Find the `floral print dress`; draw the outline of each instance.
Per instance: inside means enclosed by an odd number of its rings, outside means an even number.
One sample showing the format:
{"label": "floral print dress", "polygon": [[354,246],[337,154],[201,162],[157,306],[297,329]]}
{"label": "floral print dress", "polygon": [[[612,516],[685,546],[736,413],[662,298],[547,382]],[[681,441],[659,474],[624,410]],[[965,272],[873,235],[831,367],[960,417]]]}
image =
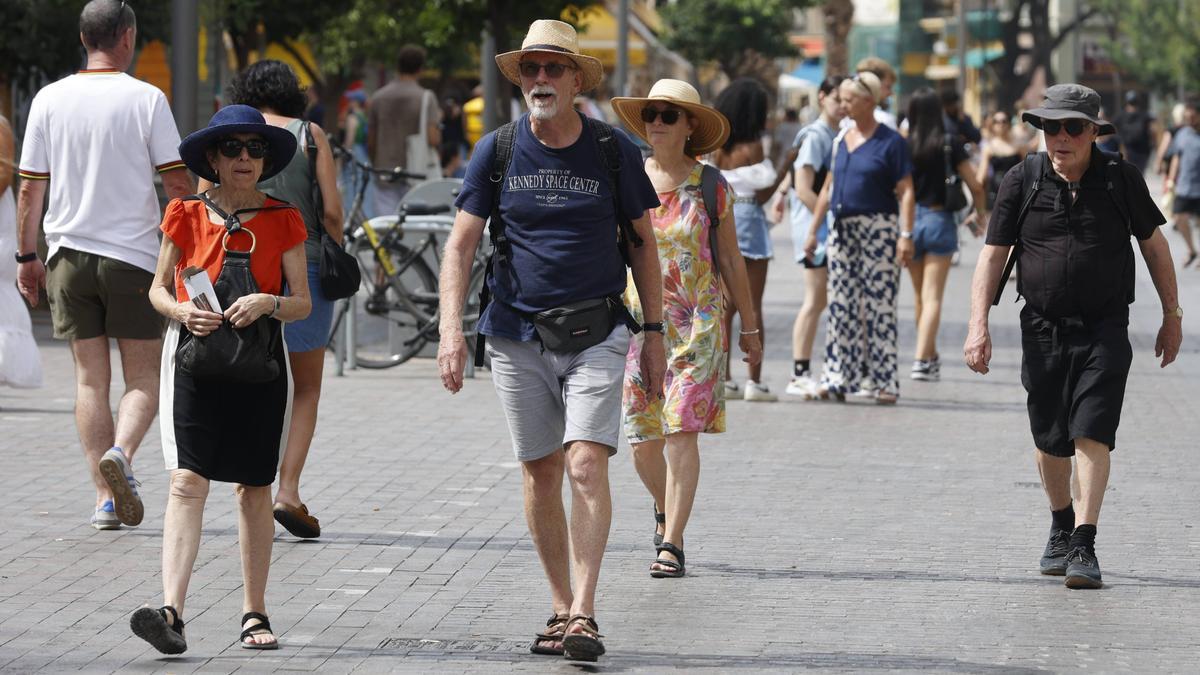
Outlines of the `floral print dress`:
{"label": "floral print dress", "polygon": [[[661,204],[651,212],[663,277],[664,329],[667,370],[664,379],[664,400],[651,400],[646,393],[639,367],[643,333],[633,337],[627,357],[623,393],[625,437],[632,443],[664,438],[668,434],[687,432],[719,433],[725,431],[724,381],[725,357],[728,341],[722,322],[724,307],[709,232],[710,225],[701,190],[702,164],[697,163],[685,181],[672,192],[657,193]],[[719,227],[734,227],[733,192],[722,178],[718,182],[716,207],[721,215]],[[634,282],[630,277],[624,299],[638,322],[644,321]]]}

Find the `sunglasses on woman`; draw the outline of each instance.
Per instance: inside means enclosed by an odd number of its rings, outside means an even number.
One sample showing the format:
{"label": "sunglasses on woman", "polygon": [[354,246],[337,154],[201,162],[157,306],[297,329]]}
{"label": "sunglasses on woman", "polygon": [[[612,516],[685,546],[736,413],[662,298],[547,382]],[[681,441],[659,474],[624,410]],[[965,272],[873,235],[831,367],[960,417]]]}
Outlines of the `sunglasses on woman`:
{"label": "sunglasses on woman", "polygon": [[660,118],[664,124],[669,126],[677,123],[680,118],[682,111],[675,109],[658,110],[654,108],[648,107],[641,110],[641,118],[645,124],[652,124],[656,118]]}
{"label": "sunglasses on woman", "polygon": [[258,139],[252,139],[245,141],[237,139],[224,139],[217,142],[217,146],[220,153],[227,158],[236,158],[240,156],[243,148],[247,151],[250,157],[254,159],[262,159],[268,151],[268,145],[266,141]]}
{"label": "sunglasses on woman", "polygon": [[534,62],[521,62],[519,65],[520,73],[527,78],[536,78],[540,70],[544,69],[548,77],[552,79],[558,79],[565,73],[567,69],[572,69],[573,66],[566,64],[552,62],[543,64]]}
{"label": "sunglasses on woman", "polygon": [[1072,118],[1064,121],[1056,120],[1042,119],[1041,123],[1042,129],[1048,136],[1057,136],[1061,130],[1065,128],[1068,134],[1073,137],[1078,137],[1090,126],[1090,122],[1076,118]]}

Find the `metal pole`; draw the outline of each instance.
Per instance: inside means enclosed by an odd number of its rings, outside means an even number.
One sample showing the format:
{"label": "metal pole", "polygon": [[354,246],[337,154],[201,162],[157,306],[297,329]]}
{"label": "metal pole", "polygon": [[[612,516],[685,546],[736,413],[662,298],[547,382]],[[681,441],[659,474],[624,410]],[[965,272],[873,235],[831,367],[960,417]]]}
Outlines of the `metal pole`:
{"label": "metal pole", "polygon": [[628,84],[628,77],[629,65],[628,60],[629,44],[629,0],[620,0],[618,12],[617,48],[616,53],[616,68],[613,95],[618,96],[626,96]]}
{"label": "metal pole", "polygon": [[171,15],[172,45],[170,59],[172,78],[172,106],[177,128],[182,137],[198,128],[197,116],[198,83],[198,51],[199,45],[198,22],[198,0],[172,0]]}
{"label": "metal pole", "polygon": [[480,58],[480,69],[485,103],[483,115],[484,133],[490,132],[500,126],[500,116],[497,109],[499,90],[498,70],[495,64],[496,48],[496,43],[494,35],[489,26],[483,31]]}
{"label": "metal pole", "polygon": [[965,0],[957,0],[956,5],[956,16],[958,25],[957,48],[959,61],[958,90],[961,96],[965,97],[967,80],[967,49],[968,31],[966,23],[965,10]]}

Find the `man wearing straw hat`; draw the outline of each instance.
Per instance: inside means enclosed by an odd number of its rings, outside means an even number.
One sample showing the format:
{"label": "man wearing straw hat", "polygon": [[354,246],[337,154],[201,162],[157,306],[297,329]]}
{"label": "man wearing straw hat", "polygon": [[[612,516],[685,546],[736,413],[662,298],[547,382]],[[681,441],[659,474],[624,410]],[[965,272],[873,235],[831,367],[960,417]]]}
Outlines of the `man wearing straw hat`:
{"label": "man wearing straw hat", "polygon": [[[1129,239],[1135,236],[1164,311],[1154,350],[1164,368],[1176,358],[1182,340],[1181,313],[1169,247],[1159,228],[1165,221],[1148,192],[1143,176],[1133,165],[1101,152],[1094,143],[1098,135],[1112,133],[1113,127],[1099,118],[1100,97],[1094,90],[1073,83],[1048,87],[1043,106],[1024,112],[1023,119],[1043,132],[1047,152],[1032,155],[1005,175],[997,194],[984,249],[980,254],[972,286],[972,312],[963,355],[969,368],[986,375],[992,351],[988,323],[989,305],[1009,270],[1004,269],[1011,247],[1017,263],[1019,290],[1026,300],[1021,313],[1022,354],[1021,379],[1028,393],[1027,405],[1039,472],[1052,514],[1052,529],[1039,567],[1042,574],[1065,577],[1066,587],[1084,589],[1103,586],[1095,548],[1098,520],[1108,478],[1132,355],[1128,334],[1129,304],[1133,300],[1135,259]],[[1072,456],[1076,458],[1080,501],[1074,505],[1071,493]]]}
{"label": "man wearing straw hat", "polygon": [[[554,614],[530,646],[533,653],[564,654],[568,659],[592,661],[605,652],[595,619],[594,595],[612,517],[607,464],[619,441],[623,371],[631,333],[616,318],[633,321],[620,301],[627,277],[617,242],[618,220],[628,219],[636,236],[651,245],[627,246],[628,262],[645,311],[647,337],[641,364],[649,395],[660,397],[665,370],[660,269],[647,209],[658,206],[658,198],[643,168],[639,151],[625,134],[585,118],[572,107],[575,96],[594,88],[604,76],[599,60],[580,54],[575,29],[561,21],[535,20],[519,49],[495,57],[502,74],[520,86],[530,111],[514,123],[484,137],[476,147],[456,204],[459,208],[442,266],[439,371],[446,390],[460,391],[467,352],[460,318],[473,256],[488,218],[495,251],[487,284],[493,298],[480,317],[478,329],[487,346],[495,388],[508,421],[515,453],[523,468],[526,519],[549,582]],[[602,320],[577,330],[583,342],[557,343],[543,317],[581,307],[596,307]],[[574,495],[569,527],[560,489],[565,471]],[[614,172],[604,159],[619,150],[619,170]],[[497,169],[496,157],[511,149],[511,160]]]}

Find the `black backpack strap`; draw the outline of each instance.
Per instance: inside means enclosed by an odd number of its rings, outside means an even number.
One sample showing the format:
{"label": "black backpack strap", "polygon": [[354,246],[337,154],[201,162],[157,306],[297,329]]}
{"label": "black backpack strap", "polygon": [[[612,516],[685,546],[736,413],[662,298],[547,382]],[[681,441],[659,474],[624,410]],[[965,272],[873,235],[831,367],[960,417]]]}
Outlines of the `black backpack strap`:
{"label": "black backpack strap", "polygon": [[620,150],[615,132],[612,126],[600,120],[584,116],[606,168],[608,175],[608,185],[613,199],[615,215],[618,226],[618,243],[624,263],[629,266],[629,244],[636,248],[642,246],[644,242],[634,228],[631,221],[624,213],[621,203],[619,184],[619,176],[621,168]]}
{"label": "black backpack strap", "polygon": [[992,305],[998,305],[1010,275],[1019,258],[1022,246],[1021,239],[1021,231],[1024,221],[1037,193],[1041,188],[1045,170],[1047,157],[1046,153],[1039,152],[1026,156],[1022,163],[1022,186],[1023,196],[1022,203],[1017,216],[1017,232],[1016,241],[1011,250],[993,299]]}
{"label": "black backpack strap", "polygon": [[718,254],[718,229],[720,222],[720,213],[718,207],[717,194],[720,172],[715,166],[704,164],[702,168],[701,181],[701,191],[705,209],[710,222],[709,233],[710,246],[715,277],[720,278]]}
{"label": "black backpack strap", "polygon": [[[488,232],[492,247],[485,268],[485,277],[479,293],[479,311],[481,315],[490,302],[490,282],[494,275],[495,264],[508,262],[510,253],[509,243],[505,233],[505,226],[500,213],[500,201],[505,177],[513,156],[517,120],[498,127],[495,133],[495,140],[493,146],[492,167],[489,177],[492,184],[492,193],[491,208],[488,225]],[[484,367],[486,335],[477,332],[475,346],[474,362],[476,367]]]}
{"label": "black backpack strap", "polygon": [[199,193],[181,198],[181,201],[201,201],[223,219],[226,230],[229,234],[233,234],[243,229],[240,216],[244,214],[254,212],[295,208],[290,204],[269,195],[267,196],[282,203],[269,205],[239,209],[232,214],[228,214],[222,209],[205,193]]}
{"label": "black backpack strap", "polygon": [[324,206],[323,198],[317,178],[317,159],[318,149],[312,131],[311,122],[305,121],[301,128],[301,141],[304,146],[308,162],[310,178],[310,193],[315,215],[318,220],[317,225],[323,232]]}
{"label": "black backpack strap", "polygon": [[1115,208],[1126,226],[1127,232],[1132,237],[1132,216],[1128,206],[1126,184],[1122,164],[1124,160],[1119,153],[1105,153],[1105,188]]}

